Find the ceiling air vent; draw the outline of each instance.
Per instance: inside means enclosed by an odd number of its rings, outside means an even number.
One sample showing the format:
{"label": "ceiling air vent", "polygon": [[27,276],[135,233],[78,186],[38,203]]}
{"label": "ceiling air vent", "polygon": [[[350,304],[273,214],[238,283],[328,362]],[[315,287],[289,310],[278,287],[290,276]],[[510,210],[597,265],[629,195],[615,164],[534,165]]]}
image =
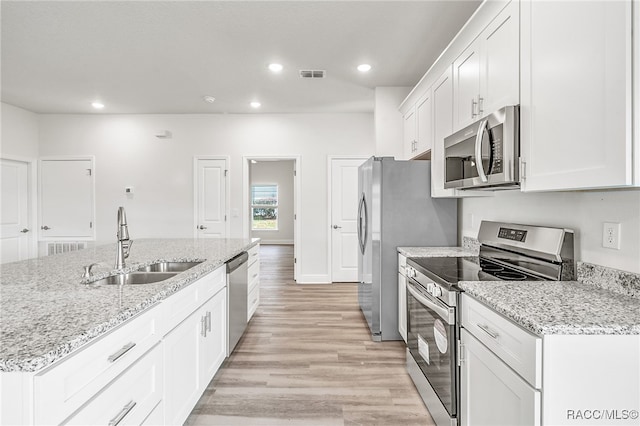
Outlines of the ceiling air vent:
{"label": "ceiling air vent", "polygon": [[325,78],[325,74],[326,74],[325,70],[300,70],[299,73],[301,78],[308,79]]}

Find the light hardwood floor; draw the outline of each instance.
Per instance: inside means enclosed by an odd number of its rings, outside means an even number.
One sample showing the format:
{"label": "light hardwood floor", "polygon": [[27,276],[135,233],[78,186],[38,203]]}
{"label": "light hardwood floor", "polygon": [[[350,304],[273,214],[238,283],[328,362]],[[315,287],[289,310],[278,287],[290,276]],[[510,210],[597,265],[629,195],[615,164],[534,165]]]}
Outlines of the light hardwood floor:
{"label": "light hardwood floor", "polygon": [[356,283],[313,285],[298,285],[293,280],[293,247],[262,245],[260,251],[261,269],[260,305],[235,351],[225,362],[212,381],[187,421],[188,425],[434,425],[405,369],[404,342],[371,342],[367,325],[358,307]]}

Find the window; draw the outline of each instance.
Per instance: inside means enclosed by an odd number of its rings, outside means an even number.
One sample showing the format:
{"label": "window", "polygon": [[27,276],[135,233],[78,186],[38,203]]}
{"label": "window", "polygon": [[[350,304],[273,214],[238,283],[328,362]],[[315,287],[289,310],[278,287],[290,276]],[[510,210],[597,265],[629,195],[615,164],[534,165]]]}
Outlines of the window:
{"label": "window", "polygon": [[270,185],[263,184],[259,185],[252,185],[251,190],[251,204],[252,230],[278,230],[278,224],[277,220],[278,212],[278,189],[277,185]]}

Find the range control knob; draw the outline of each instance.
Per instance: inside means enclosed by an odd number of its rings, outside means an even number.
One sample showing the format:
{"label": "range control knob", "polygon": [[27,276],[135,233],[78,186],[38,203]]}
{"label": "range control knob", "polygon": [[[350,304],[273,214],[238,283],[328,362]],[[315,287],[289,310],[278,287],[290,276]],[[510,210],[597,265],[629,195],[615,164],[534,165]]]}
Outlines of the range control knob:
{"label": "range control knob", "polygon": [[431,293],[434,297],[438,297],[442,295],[442,290],[439,286],[434,284],[432,290],[431,289]]}

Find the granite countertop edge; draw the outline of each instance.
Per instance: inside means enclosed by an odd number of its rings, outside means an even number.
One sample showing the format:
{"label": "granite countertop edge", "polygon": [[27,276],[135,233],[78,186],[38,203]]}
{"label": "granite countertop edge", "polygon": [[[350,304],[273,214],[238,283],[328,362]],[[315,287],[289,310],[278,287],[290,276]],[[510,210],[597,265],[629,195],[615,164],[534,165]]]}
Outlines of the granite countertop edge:
{"label": "granite countertop edge", "polygon": [[[254,239],[241,249],[226,253],[223,258],[207,259],[192,257],[175,257],[171,258],[165,257],[139,263],[121,270],[125,272],[133,271],[148,265],[163,261],[204,261],[184,276],[177,276],[167,280],[166,286],[156,294],[141,301],[133,307],[122,310],[116,316],[105,322],[100,323],[86,331],[60,344],[54,349],[42,355],[31,358],[0,358],[0,373],[9,372],[37,372],[69,355],[92,341],[133,318],[138,316],[180,290],[187,287],[205,275],[213,271],[243,251],[247,251],[260,243],[260,239]],[[95,274],[90,280],[94,281],[112,275],[112,272]]]}
{"label": "granite countertop edge", "polygon": [[[557,298],[558,294],[548,293],[537,293],[525,290],[517,293],[510,293],[508,298],[499,286],[504,284],[517,286],[519,282],[473,281],[457,283],[464,292],[523,328],[539,336],[554,335],[640,335],[640,322],[636,319],[639,315],[632,316],[634,312],[613,312],[608,309],[623,301],[633,307],[638,306],[636,312],[640,312],[640,302],[634,299],[625,299],[612,291],[596,289],[577,281],[566,281],[544,282],[540,285],[557,286],[560,292],[568,294],[588,294],[593,297],[593,304],[581,302],[577,299],[574,306],[561,305],[565,303],[570,304],[572,300],[564,301]],[[538,298],[540,303],[530,303],[530,298]],[[557,307],[573,308],[565,311]],[[544,311],[550,305],[552,312]]]}

